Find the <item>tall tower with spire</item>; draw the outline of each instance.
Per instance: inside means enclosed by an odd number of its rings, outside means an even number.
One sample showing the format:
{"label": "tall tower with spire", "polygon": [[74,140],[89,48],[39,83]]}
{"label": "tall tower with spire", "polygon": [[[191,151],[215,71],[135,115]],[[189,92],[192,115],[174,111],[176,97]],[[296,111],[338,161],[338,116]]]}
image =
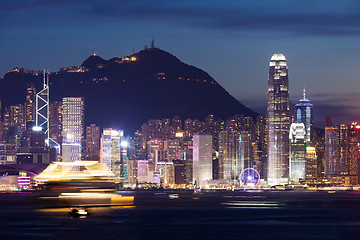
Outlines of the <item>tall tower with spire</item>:
{"label": "tall tower with spire", "polygon": [[303,94],[303,98],[299,100],[299,102],[295,105],[296,113],[296,122],[298,123],[302,123],[305,125],[305,129],[306,135],[305,142],[312,142],[313,140],[313,109],[314,105],[311,103],[309,99],[306,99],[306,91],[304,87]]}
{"label": "tall tower with spire", "polygon": [[43,89],[36,94],[36,104],[35,127],[32,129],[35,131],[40,131],[44,132],[45,136],[45,142],[47,146],[54,147],[56,150],[57,154],[60,154],[60,146],[57,142],[50,138],[49,131],[49,126],[50,128],[49,121],[49,73],[46,73],[44,69],[43,74]]}
{"label": "tall tower with spire", "polygon": [[36,127],[33,129],[37,131],[42,131],[45,133],[45,137],[47,145],[49,145],[48,138],[49,140],[49,76],[44,69],[43,74],[43,89],[36,94],[36,112],[35,123]]}
{"label": "tall tower with spire", "polygon": [[286,59],[283,54],[274,54],[271,59],[269,67],[268,84],[267,124],[268,132],[267,138],[268,140],[268,185],[275,185],[288,183],[289,177],[289,141],[290,119],[290,115],[288,83],[288,72]]}

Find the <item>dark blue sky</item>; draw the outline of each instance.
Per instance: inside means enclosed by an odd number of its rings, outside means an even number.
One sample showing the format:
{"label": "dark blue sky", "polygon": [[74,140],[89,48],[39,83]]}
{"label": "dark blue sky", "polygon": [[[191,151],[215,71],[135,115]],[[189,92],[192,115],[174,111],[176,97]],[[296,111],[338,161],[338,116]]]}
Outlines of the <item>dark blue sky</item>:
{"label": "dark blue sky", "polygon": [[360,109],[358,105],[360,98],[360,0],[270,0],[236,1],[186,0],[180,1],[158,0],[127,1],[82,0],[75,1],[65,0],[2,0],[0,7],[0,30],[1,34],[0,55],[0,76],[16,66],[31,69],[49,68],[53,72],[64,66],[79,65],[92,51],[93,46],[98,55],[106,59],[116,56],[120,57],[131,54],[133,49],[139,51],[154,38],[156,46],[170,52],[186,63],[199,67],[206,71],[234,96],[246,105],[258,111],[265,111],[266,101],[268,63],[273,53],[284,53],[287,59],[289,68],[290,96],[295,103],[301,96],[302,90],[306,85],[308,97],[314,104],[318,122],[323,120],[326,115],[331,115],[337,123],[343,122],[360,121]]}

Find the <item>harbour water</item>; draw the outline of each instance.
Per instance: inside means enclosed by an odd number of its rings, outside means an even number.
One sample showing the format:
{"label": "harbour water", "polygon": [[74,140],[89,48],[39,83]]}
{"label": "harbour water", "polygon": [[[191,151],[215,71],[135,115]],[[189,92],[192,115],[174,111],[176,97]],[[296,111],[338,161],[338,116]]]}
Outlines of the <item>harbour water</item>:
{"label": "harbour water", "polygon": [[88,208],[90,215],[86,218],[70,218],[68,213],[71,208],[50,208],[37,199],[37,194],[31,193],[0,193],[0,227],[1,239],[151,239],[319,239],[360,239],[360,192],[355,191],[323,192],[284,191],[272,192],[245,192],[241,191],[217,192],[203,192],[198,194],[188,191],[128,191],[119,193],[124,196],[134,196],[134,204],[128,206]]}

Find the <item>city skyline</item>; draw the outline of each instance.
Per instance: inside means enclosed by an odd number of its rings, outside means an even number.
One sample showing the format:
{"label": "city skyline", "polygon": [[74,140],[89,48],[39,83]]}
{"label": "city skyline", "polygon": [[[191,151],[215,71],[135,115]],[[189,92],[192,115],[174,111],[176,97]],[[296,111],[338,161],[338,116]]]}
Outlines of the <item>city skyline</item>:
{"label": "city skyline", "polygon": [[267,59],[276,51],[286,54],[291,69],[289,75],[292,81],[289,87],[290,99],[295,103],[301,96],[301,90],[306,86],[309,98],[317,108],[315,119],[316,125],[323,127],[326,114],[331,115],[335,122],[344,122],[359,118],[360,114],[356,107],[357,98],[356,93],[360,49],[357,43],[359,39],[359,3],[350,0],[325,2],[291,1],[276,0],[271,5],[264,1],[251,2],[211,1],[193,3],[189,1],[178,3],[170,3],[159,1],[131,3],[127,2],[105,3],[93,0],[74,3],[65,1],[40,1],[35,0],[25,3],[18,1],[7,1],[1,10],[3,23],[0,27],[4,35],[0,58],[4,64],[0,67],[0,75],[16,66],[32,69],[48,68],[53,72],[64,66],[80,65],[82,61],[94,51],[103,58],[107,59],[129,55],[143,48],[144,44],[154,39],[157,46],[172,53],[185,62],[199,67],[207,72],[236,98],[247,106],[260,113],[266,113],[266,87],[262,80],[266,78]]}
{"label": "city skyline", "polygon": [[105,1],[101,0],[2,0],[0,10],[0,145],[0,231],[5,239],[62,239],[66,238],[103,239],[125,238],[138,239],[277,239],[349,239],[357,234],[360,212],[360,115],[359,101],[360,53],[360,0],[255,0],[200,0],[196,1],[136,0]]}

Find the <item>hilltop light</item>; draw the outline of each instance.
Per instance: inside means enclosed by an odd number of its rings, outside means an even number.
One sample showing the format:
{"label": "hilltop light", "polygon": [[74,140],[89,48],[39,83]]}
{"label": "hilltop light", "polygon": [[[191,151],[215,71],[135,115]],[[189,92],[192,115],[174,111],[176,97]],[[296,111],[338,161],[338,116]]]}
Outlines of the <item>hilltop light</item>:
{"label": "hilltop light", "polygon": [[136,61],[136,57],[132,56],[134,57],[131,57],[131,61]]}

